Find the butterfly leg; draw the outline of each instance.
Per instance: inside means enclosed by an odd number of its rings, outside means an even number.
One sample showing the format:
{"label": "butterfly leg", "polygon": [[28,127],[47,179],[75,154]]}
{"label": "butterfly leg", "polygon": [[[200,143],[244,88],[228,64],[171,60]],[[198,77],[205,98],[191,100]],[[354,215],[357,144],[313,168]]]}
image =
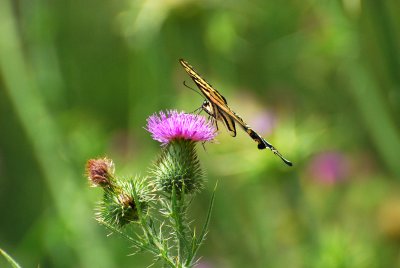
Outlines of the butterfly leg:
{"label": "butterfly leg", "polygon": [[200,107],[191,112],[193,115],[195,112],[198,116],[202,111],[203,110],[202,107]]}
{"label": "butterfly leg", "polygon": [[202,143],[202,146],[205,152],[207,152],[205,145],[206,142],[204,140]]}
{"label": "butterfly leg", "polygon": [[208,119],[210,120],[211,118],[212,123],[215,124],[217,131],[219,130],[217,122],[217,120],[212,116],[210,114]]}

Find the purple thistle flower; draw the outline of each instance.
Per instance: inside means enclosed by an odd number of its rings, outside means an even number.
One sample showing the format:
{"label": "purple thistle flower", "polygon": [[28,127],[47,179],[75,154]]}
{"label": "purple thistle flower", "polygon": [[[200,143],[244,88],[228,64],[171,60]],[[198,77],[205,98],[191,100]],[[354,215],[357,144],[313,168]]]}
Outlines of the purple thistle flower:
{"label": "purple thistle flower", "polygon": [[214,125],[203,116],[185,113],[174,110],[169,110],[165,113],[161,111],[159,115],[155,114],[151,115],[147,120],[147,126],[146,130],[150,132],[153,139],[158,141],[165,145],[176,139],[181,139],[195,141],[210,141],[214,139],[217,133]]}

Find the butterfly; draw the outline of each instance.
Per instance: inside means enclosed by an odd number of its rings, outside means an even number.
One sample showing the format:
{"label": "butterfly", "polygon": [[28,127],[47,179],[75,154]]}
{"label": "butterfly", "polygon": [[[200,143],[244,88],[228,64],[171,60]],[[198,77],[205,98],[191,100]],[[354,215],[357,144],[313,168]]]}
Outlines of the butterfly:
{"label": "butterfly", "polygon": [[238,115],[229,107],[225,98],[220,93],[198,74],[190,64],[181,58],[180,63],[195,83],[206,99],[203,103],[201,107],[208,115],[215,119],[216,126],[218,130],[217,120],[218,120],[223,122],[231,136],[236,137],[236,129],[235,124],[237,123],[258,145],[258,149],[264,149],[268,148],[284,162],[289,166],[294,165],[290,161],[284,158],[275,147],[263,138],[244,122],[242,118]]}

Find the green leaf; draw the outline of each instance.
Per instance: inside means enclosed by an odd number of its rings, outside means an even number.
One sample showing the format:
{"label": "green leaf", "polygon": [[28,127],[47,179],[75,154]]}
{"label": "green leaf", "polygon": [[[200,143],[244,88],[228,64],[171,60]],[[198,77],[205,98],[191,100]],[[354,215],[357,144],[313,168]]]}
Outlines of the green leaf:
{"label": "green leaf", "polygon": [[217,182],[214,188],[210,202],[209,209],[208,207],[207,217],[205,222],[201,233],[199,237],[197,239],[194,231],[193,236],[193,242],[192,251],[185,264],[185,265],[190,266],[200,247],[203,242],[204,242],[210,222],[212,209],[214,204],[215,196],[218,183],[219,182]]}

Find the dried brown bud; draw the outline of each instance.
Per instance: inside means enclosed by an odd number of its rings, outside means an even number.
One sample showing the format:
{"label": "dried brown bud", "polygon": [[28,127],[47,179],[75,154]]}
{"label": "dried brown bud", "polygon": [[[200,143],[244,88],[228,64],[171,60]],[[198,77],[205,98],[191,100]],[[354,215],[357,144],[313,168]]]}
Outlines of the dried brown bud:
{"label": "dried brown bud", "polygon": [[93,186],[106,186],[111,184],[110,180],[113,176],[114,170],[114,166],[113,161],[107,158],[103,158],[101,159],[91,159],[87,161],[86,168],[86,173],[88,177],[89,180]]}
{"label": "dried brown bud", "polygon": [[123,205],[125,207],[131,207],[132,209],[136,209],[135,203],[134,202],[133,197],[129,196],[126,194],[120,194],[118,197],[118,199],[121,205]]}

